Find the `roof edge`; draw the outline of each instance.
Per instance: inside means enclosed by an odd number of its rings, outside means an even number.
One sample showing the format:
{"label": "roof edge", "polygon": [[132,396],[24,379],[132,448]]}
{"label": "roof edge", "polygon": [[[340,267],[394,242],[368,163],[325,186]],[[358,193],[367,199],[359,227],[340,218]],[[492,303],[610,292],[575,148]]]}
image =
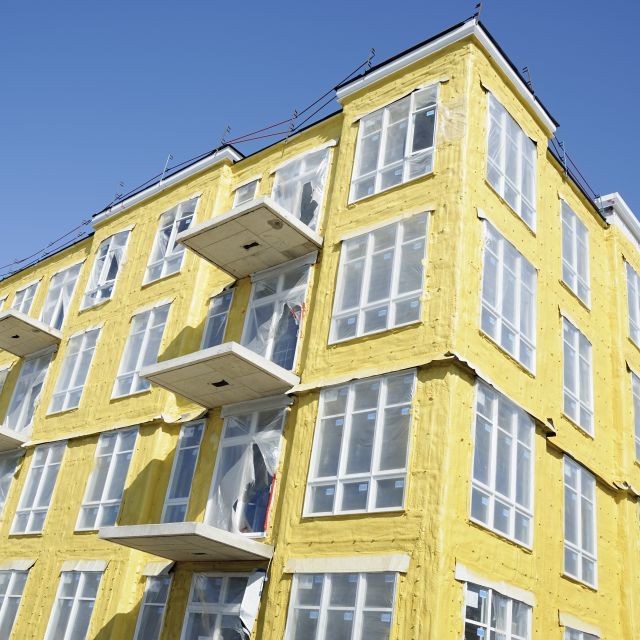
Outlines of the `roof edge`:
{"label": "roof edge", "polygon": [[622,230],[636,245],[640,251],[640,222],[626,202],[618,192],[614,192],[600,197],[600,203],[604,216],[608,223],[616,226]]}

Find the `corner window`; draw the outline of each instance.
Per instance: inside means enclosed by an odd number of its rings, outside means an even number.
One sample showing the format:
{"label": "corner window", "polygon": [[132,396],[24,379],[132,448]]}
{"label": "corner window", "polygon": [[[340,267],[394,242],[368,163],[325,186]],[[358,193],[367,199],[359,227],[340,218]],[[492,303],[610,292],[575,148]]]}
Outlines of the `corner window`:
{"label": "corner window", "polygon": [[24,314],[28,315],[37,291],[39,282],[36,282],[16,292],[11,308]]}
{"label": "corner window", "polygon": [[137,623],[134,640],[159,640],[162,629],[171,583],[171,576],[164,575],[155,577],[148,577],[146,583],[144,594]]}
{"label": "corner window", "polygon": [[145,274],[144,283],[146,284],[180,271],[182,265],[185,249],[184,245],[176,243],[176,238],[178,234],[188,229],[193,220],[198,198],[194,198],[178,205],[161,215],[158,229]]}
{"label": "corner window", "polygon": [[45,300],[41,316],[41,321],[46,324],[58,330],[61,328],[70,305],[82,264],[80,263],[68,268],[53,275],[50,281],[49,288]]}
{"label": "corner window", "polygon": [[563,413],[590,435],[594,434],[593,414],[592,349],[591,343],[587,339],[570,321],[563,317],[563,370],[564,394]]}
{"label": "corner window", "polygon": [[433,166],[437,95],[438,91],[437,86],[434,86],[415,91],[410,95],[360,119],[355,161],[350,194],[350,202],[355,201],[432,172]]}
{"label": "corner window", "polygon": [[0,638],[10,638],[17,613],[19,609],[28,574],[26,571],[11,570],[7,571],[0,571]]}
{"label": "corner window", "polygon": [[217,346],[223,343],[230,308],[233,297],[234,290],[228,290],[216,296],[211,299],[207,316],[201,344],[201,349]]}
{"label": "corner window", "polygon": [[421,297],[423,293],[424,269],[428,215],[424,213],[347,240],[343,243],[330,336],[330,343],[379,332],[417,321],[421,318]]}
{"label": "corner window", "polygon": [[536,221],[536,205],[535,201],[536,179],[536,145],[524,132],[517,123],[490,92],[488,98],[489,109],[487,175],[487,180],[496,191],[531,229],[535,229]]}
{"label": "corner window", "polygon": [[628,304],[629,324],[629,335],[635,344],[640,347],[640,278],[636,272],[629,263],[626,263]]}
{"label": "corner window", "polygon": [[394,374],[365,380],[322,390],[319,415],[313,447],[305,504],[305,515],[332,515],[355,512],[369,512],[402,509],[404,504],[411,417],[411,406],[415,383],[415,375],[412,371]]}
{"label": "corner window", "polygon": [[588,307],[590,303],[589,262],[589,247],[588,232],[586,226],[571,209],[566,202],[562,200],[562,280]]}
{"label": "corner window", "polygon": [[234,193],[234,198],[233,207],[236,207],[251,201],[255,199],[257,190],[260,180],[256,179],[237,188]]}

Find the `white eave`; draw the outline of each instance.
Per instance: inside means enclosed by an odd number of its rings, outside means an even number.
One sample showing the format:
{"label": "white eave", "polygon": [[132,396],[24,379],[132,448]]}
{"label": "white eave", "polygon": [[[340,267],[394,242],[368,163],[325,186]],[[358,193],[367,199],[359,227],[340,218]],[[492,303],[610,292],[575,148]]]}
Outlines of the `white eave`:
{"label": "white eave", "polygon": [[601,211],[604,216],[607,223],[617,226],[634,244],[640,252],[640,222],[619,193],[615,192],[607,195],[601,196],[597,202],[600,206]]}
{"label": "white eave", "polygon": [[448,46],[471,36],[475,37],[477,41],[505,75],[511,81],[521,97],[531,108],[550,133],[556,132],[556,124],[544,108],[531,92],[525,83],[515,71],[509,62],[492,41],[484,29],[474,18],[466,22],[456,29],[439,37],[408,53],[397,58],[367,74],[337,89],[336,94],[338,101],[342,103],[343,99],[414,63],[438,52]]}

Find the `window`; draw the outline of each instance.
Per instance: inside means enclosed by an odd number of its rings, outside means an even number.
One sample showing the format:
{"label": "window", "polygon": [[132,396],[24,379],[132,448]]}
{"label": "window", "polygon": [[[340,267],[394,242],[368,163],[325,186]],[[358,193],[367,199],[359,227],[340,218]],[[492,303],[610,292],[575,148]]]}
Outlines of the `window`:
{"label": "window", "polygon": [[29,471],[16,513],[11,531],[12,534],[32,533],[38,533],[43,530],[45,521],[66,446],[66,441],[53,444],[36,446]]}
{"label": "window", "polygon": [[598,636],[588,633],[569,628],[565,628],[564,640],[599,640]]}
{"label": "window", "polygon": [[7,498],[9,490],[19,462],[24,454],[24,449],[20,449],[0,454],[0,515],[2,514]]}
{"label": "window", "polygon": [[139,376],[139,372],[142,367],[156,362],[169,310],[171,304],[166,304],[136,315],[132,318],[130,332],[124,350],[113,391],[113,397],[121,397],[149,389],[150,383]]}
{"label": "window", "polygon": [[533,440],[535,429],[532,419],[504,396],[480,381],[477,386],[471,509],[471,518],[496,531],[527,546],[531,546],[532,530],[534,462],[533,457]]}
{"label": "window", "polygon": [[326,176],[328,171],[329,149],[325,148],[308,154],[291,161],[276,171],[274,180],[273,193],[273,199],[292,215],[312,229],[317,228],[319,215],[322,206]]}
{"label": "window", "polygon": [[438,91],[437,86],[427,88],[415,91],[406,97],[363,117],[360,121],[350,196],[352,202],[432,172],[433,168],[437,95]]}
{"label": "window", "polygon": [[633,372],[631,373],[632,385],[633,405],[634,417],[635,445],[636,459],[640,461],[640,378]]}
{"label": "window", "polygon": [[124,258],[124,254],[130,231],[124,230],[102,241],[98,249],[92,271],[82,300],[81,309],[88,308],[108,299],[112,296],[118,274]]}
{"label": "window", "polygon": [[180,271],[185,251],[184,245],[176,243],[176,236],[190,227],[199,198],[194,198],[188,201],[183,202],[161,215],[158,229],[143,282],[148,283]]}
{"label": "window", "polygon": [[352,640],[389,640],[391,629],[395,597],[396,573],[334,573],[332,574],[294,574],[292,592],[285,636],[287,640],[333,640],[339,638],[348,638]]}
{"label": "window", "polygon": [[234,198],[233,207],[236,207],[251,201],[255,199],[256,193],[260,179],[256,179],[237,188],[234,193]]}
{"label": "window", "polygon": [[137,623],[134,640],[158,640],[161,634],[167,602],[171,583],[171,576],[162,575],[155,577],[148,577],[146,583],[144,594]]}
{"label": "window", "polygon": [[204,349],[222,344],[227,324],[229,311],[233,297],[233,289],[222,293],[216,296],[211,299],[202,340],[201,348]]}
{"label": "window", "polygon": [[292,369],[297,348],[299,329],[302,321],[309,269],[309,264],[296,265],[260,273],[255,275],[243,333],[242,344],[285,369]]}
{"label": "window", "polygon": [[563,378],[564,382],[564,413],[568,417],[585,431],[592,435],[594,431],[593,418],[592,379],[592,363],[591,344],[583,334],[569,321],[563,317],[564,372]]}
{"label": "window", "polygon": [[175,454],[167,493],[161,520],[163,522],[181,522],[185,520],[190,493],[204,428],[203,422],[184,425],[181,429]]}
{"label": "window", "polygon": [[482,331],[528,369],[533,372],[535,368],[535,328],[536,322],[535,303],[537,274],[531,264],[500,234],[487,222],[485,228],[485,243],[483,273],[481,327]]}
{"label": "window", "polygon": [[49,413],[53,413],[74,408],[79,406],[83,390],[85,384],[100,332],[100,328],[94,328],[77,335],[70,337],[61,370],[49,408]]}
{"label": "window", "polygon": [[1,394],[5,384],[8,375],[12,367],[11,363],[0,366],[0,394]]}
{"label": "window", "polygon": [[535,229],[536,205],[535,201],[536,179],[536,146],[493,95],[489,93],[488,155],[487,162],[487,179],[492,186],[531,229]]}
{"label": "window", "polygon": [[219,445],[211,490],[205,515],[205,523],[235,533],[262,534],[266,529],[273,482],[279,458],[281,436],[286,410],[279,408],[226,417],[221,441]]}
{"label": "window", "polygon": [[79,263],[68,268],[53,275],[50,281],[49,288],[45,300],[41,316],[41,321],[57,330],[61,328],[70,305],[82,264],[83,263]]}
{"label": "window", "polygon": [[85,640],[86,638],[102,574],[101,572],[84,571],[66,571],[61,573],[58,589],[45,636],[45,640]]}
{"label": "window", "polygon": [[325,389],[321,393],[319,417],[315,435],[305,505],[305,515],[327,515],[354,512],[366,512],[402,509],[404,504],[409,436],[411,424],[411,405],[416,375],[412,372],[399,373]]}
{"label": "window", "polygon": [[564,573],[590,585],[595,587],[597,583],[596,544],[595,487],[595,477],[583,467],[565,455],[564,465]]}
{"label": "window", "polygon": [[245,574],[234,574],[230,573],[214,574],[194,573],[192,580],[190,594],[181,640],[207,640],[211,639],[242,640],[246,637],[240,619],[240,608],[249,577]]}
{"label": "window", "polygon": [[108,432],[101,434],[98,441],[94,461],[94,466],[88,481],[76,528],[78,530],[94,530],[104,526],[110,526],[115,524],[119,510],[128,471],[137,436],[137,429]]}
{"label": "window", "polygon": [[631,267],[629,263],[626,263],[628,303],[629,323],[629,334],[631,338],[636,345],[640,346],[640,278],[635,270]]}
{"label": "window", "polygon": [[427,214],[421,214],[345,241],[342,248],[337,290],[333,313],[330,342],[335,342],[385,330],[417,321],[421,318],[421,299],[423,288],[427,227]]}
{"label": "window", "polygon": [[520,601],[502,595],[496,591],[476,584],[469,583],[465,584],[465,627],[464,640],[476,640],[481,637],[490,640],[531,640],[531,607]]}
{"label": "window", "polygon": [[31,308],[38,286],[39,282],[36,282],[16,292],[11,308],[25,314],[28,314]]}
{"label": "window", "polygon": [[33,416],[37,407],[46,376],[53,355],[52,351],[44,354],[24,359],[20,373],[9,406],[5,422],[5,426],[10,429],[19,432],[27,430],[31,427]]}
{"label": "window", "polygon": [[561,205],[562,213],[562,280],[586,305],[590,304],[589,248],[588,233],[586,226],[563,200]]}
{"label": "window", "polygon": [[28,574],[26,571],[0,571],[0,637],[7,639],[10,637],[15,620],[20,604]]}

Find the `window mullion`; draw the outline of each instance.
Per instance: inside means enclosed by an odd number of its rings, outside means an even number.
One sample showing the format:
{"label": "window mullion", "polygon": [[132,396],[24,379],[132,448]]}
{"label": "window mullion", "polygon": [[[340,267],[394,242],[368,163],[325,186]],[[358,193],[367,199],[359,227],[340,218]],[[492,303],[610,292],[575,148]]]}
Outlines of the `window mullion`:
{"label": "window mullion", "polygon": [[362,632],[364,612],[367,575],[361,573],[358,577],[358,581],[355,604],[354,619],[353,632],[352,636],[353,640],[369,640],[362,637]]}
{"label": "window mullion", "polygon": [[380,141],[379,152],[376,165],[375,184],[374,194],[380,192],[381,188],[381,174],[382,170],[385,166],[384,161],[387,143],[389,112],[388,108],[384,107],[380,133]]}
{"label": "window mullion", "polygon": [[[68,617],[68,621],[63,640],[75,640],[69,636],[70,630],[74,627],[76,618],[77,618],[79,606],[79,594],[83,591],[85,574],[81,571],[80,577],[72,598],[72,605]],[[62,573],[60,579],[62,582]]]}
{"label": "window mullion", "polygon": [[409,99],[409,108],[406,133],[405,140],[402,172],[403,182],[408,181],[408,175],[409,159],[412,155],[411,150],[414,133],[414,114],[416,93],[414,90]]}
{"label": "window mullion", "polygon": [[514,346],[518,361],[522,360],[521,345],[523,335],[522,326],[522,291],[524,284],[524,279],[523,272],[524,266],[522,256],[518,254],[515,274],[514,309],[515,311],[514,326],[516,334],[515,338],[516,343]]}
{"label": "window mullion", "polygon": [[[323,577],[322,584],[322,589],[320,601],[318,621],[317,632],[317,640],[329,640],[326,636],[326,629],[329,601],[329,596],[331,589],[331,582],[332,574],[319,574]],[[312,579],[315,579],[315,574],[311,574],[313,575]]]}
{"label": "window mullion", "polygon": [[379,466],[382,436],[385,424],[385,409],[387,402],[387,380],[383,378],[380,382],[380,390],[376,412],[376,421],[372,445],[372,451],[371,468],[369,476],[369,491],[367,501],[367,510],[369,511],[375,508],[377,496],[377,483],[374,479],[380,471]]}
{"label": "window mullion", "polygon": [[348,457],[353,411],[355,391],[355,387],[351,386],[349,389],[344,417],[343,433],[337,473],[335,494],[334,513],[337,511],[342,511],[342,491],[343,479],[346,473],[346,464]]}
{"label": "window mullion", "polygon": [[372,234],[369,234],[367,238],[367,244],[364,259],[364,264],[361,288],[361,294],[358,313],[357,328],[356,336],[364,334],[365,309],[367,306],[367,299],[371,284],[370,279],[374,245],[374,239]]}

